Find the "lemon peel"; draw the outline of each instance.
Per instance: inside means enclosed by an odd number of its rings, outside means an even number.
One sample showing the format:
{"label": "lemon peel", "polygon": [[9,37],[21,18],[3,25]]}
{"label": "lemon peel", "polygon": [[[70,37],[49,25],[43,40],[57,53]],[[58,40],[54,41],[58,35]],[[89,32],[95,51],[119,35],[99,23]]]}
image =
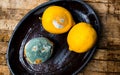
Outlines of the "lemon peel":
{"label": "lemon peel", "polygon": [[95,43],[97,38],[97,34],[93,27],[89,24],[82,22],[80,23],[79,23],[73,26],[71,30],[69,32],[67,38],[67,42],[69,46],[69,50],[72,51],[79,53],[83,53],[89,50],[91,49],[89,48],[93,48],[92,47]]}
{"label": "lemon peel", "polygon": [[42,25],[44,29],[50,33],[57,34],[61,34],[67,32],[74,24],[74,23],[71,13],[66,9],[60,6],[49,6],[48,9],[47,7],[43,13],[42,18]]}

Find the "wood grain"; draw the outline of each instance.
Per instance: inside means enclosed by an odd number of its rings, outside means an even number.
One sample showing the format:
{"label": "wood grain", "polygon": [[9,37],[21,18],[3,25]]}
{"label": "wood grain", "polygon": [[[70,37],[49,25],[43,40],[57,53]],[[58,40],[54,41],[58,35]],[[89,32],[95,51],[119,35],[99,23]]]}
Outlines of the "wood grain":
{"label": "wood grain", "polygon": [[2,30],[4,29],[0,30],[0,42],[8,42],[11,36],[13,31],[11,30]]}
{"label": "wood grain", "polygon": [[10,73],[8,67],[9,66],[0,65],[0,75],[10,75]]}
{"label": "wood grain", "polygon": [[120,50],[112,50],[102,49],[98,49],[93,58],[93,59],[97,60],[110,61],[120,61]]}
{"label": "wood grain", "polygon": [[109,72],[118,72],[116,73],[120,72],[120,61],[110,61],[96,60],[91,60],[90,64],[89,62],[86,68],[85,66],[85,71],[89,71],[102,72],[106,72],[104,73]]}
{"label": "wood grain", "polygon": [[10,20],[14,20],[18,21],[22,19],[24,15],[28,13],[30,10],[31,9],[23,9],[9,8],[3,8],[5,9],[0,8],[0,14],[1,12],[0,17],[0,19],[4,20],[5,19]]}
{"label": "wood grain", "polygon": [[[92,59],[83,70],[82,72],[77,75],[120,75],[120,0],[83,0],[87,3],[96,11],[100,19],[102,28],[101,33],[98,44],[98,48],[95,54]],[[0,75],[10,75],[10,73],[8,67],[6,63],[6,56],[5,58],[7,47],[8,47],[8,43],[13,31],[18,23],[23,17],[26,14],[31,10],[37,6],[43,3],[49,1],[47,0],[10,0],[0,0]]]}
{"label": "wood grain", "polygon": [[6,8],[10,8],[23,9],[32,9],[37,6],[43,3],[49,1],[47,0],[19,0],[21,1],[15,0],[0,0],[0,6],[2,9]]}
{"label": "wood grain", "polygon": [[8,43],[4,42],[0,42],[0,54],[4,54],[5,56],[6,52],[8,46]]}
{"label": "wood grain", "polygon": [[4,54],[0,54],[0,65],[7,65],[6,62],[6,56]]}
{"label": "wood grain", "polygon": [[86,2],[91,3],[89,2],[96,3],[108,3],[108,0],[83,0]]}
{"label": "wood grain", "polygon": [[107,73],[101,72],[89,71],[85,71],[84,73],[80,74],[77,75],[120,75],[120,73],[108,73],[110,72]]}
{"label": "wood grain", "polygon": [[100,14],[107,14],[108,12],[108,3],[96,3],[90,2],[88,3],[91,7],[95,7],[93,9]]}
{"label": "wood grain", "polygon": [[15,26],[17,25],[19,21],[13,20],[2,19],[1,21],[0,19],[0,30],[14,30]]}

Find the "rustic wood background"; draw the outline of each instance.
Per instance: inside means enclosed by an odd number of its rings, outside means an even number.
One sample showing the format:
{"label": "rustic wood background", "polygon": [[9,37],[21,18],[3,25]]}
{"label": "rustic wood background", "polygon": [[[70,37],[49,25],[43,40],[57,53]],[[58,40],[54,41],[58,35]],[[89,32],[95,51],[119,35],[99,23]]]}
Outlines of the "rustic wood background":
{"label": "rustic wood background", "polygon": [[[102,23],[102,31],[101,36],[99,42],[99,46],[96,53],[93,57],[92,59],[81,73],[78,74],[81,75],[120,75],[120,0],[83,0],[93,7],[98,14]],[[0,75],[10,75],[10,72],[7,66],[6,61],[6,57],[5,59],[6,52],[8,45],[9,40],[14,29],[17,24],[25,14],[29,12],[29,11],[42,3],[43,3],[49,0],[0,0]]]}

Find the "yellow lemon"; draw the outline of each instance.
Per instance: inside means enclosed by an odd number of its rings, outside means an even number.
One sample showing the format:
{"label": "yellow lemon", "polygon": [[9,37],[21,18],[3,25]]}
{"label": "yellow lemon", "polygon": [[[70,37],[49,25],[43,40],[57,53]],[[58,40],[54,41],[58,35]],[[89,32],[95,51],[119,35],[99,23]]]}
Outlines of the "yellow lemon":
{"label": "yellow lemon", "polygon": [[74,26],[73,27],[68,34],[67,39],[68,44],[69,46],[69,50],[72,51],[79,53],[82,53],[87,51],[94,45],[97,38],[97,34],[93,27],[89,24],[82,22],[80,23],[79,23]]}
{"label": "yellow lemon", "polygon": [[49,6],[44,12],[42,16],[42,25],[45,30],[51,33],[58,34],[64,33],[68,31],[73,25],[74,21],[73,23],[73,19],[72,16],[68,10],[60,6]]}

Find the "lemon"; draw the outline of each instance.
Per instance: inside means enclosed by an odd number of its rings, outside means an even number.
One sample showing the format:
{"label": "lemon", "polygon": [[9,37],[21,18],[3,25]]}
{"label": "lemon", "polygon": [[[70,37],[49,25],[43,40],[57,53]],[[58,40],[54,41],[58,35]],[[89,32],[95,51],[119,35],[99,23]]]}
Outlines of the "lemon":
{"label": "lemon", "polygon": [[45,30],[51,33],[56,34],[61,34],[66,32],[73,26],[74,22],[72,16],[68,10],[60,6],[50,6],[47,8],[46,9],[43,13],[42,18],[42,25]]}
{"label": "lemon", "polygon": [[68,44],[69,46],[69,50],[72,51],[79,53],[82,53],[87,51],[94,45],[97,38],[97,34],[93,27],[89,24],[82,22],[80,23],[79,23],[73,26],[73,27],[68,34],[67,39]]}

